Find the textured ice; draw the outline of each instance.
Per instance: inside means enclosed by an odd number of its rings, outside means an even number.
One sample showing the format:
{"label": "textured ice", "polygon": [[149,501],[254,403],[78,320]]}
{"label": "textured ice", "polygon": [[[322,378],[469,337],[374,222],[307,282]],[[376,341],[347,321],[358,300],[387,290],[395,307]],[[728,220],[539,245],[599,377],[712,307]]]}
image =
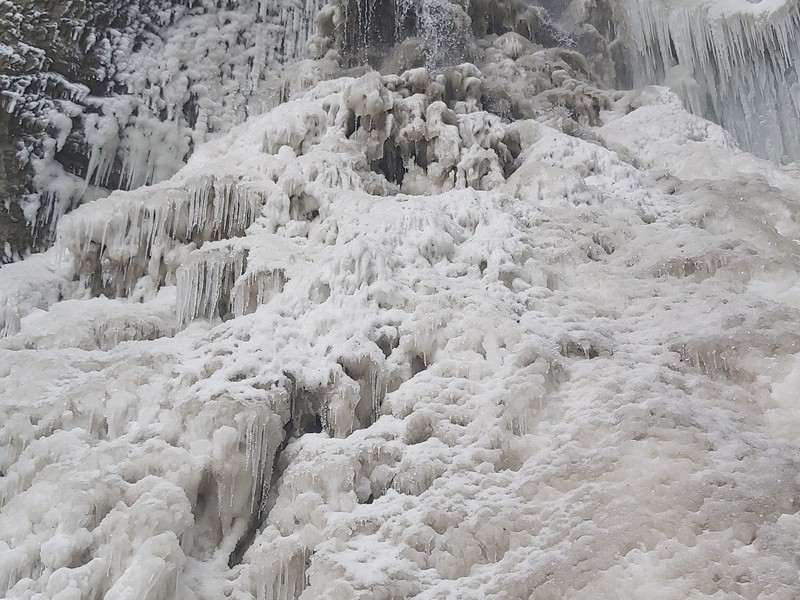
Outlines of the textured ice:
{"label": "textured ice", "polygon": [[0,595],[9,598],[254,599],[527,598],[794,598],[798,597],[800,301],[797,279],[800,228],[800,173],[740,151],[724,128],[686,112],[679,97],[663,86],[603,92],[576,51],[543,48],[518,33],[507,32],[483,44],[479,61],[436,70],[421,67],[384,75],[374,71],[310,83],[308,90],[198,148],[186,166],[168,181],[86,203],[62,219],[52,251],[0,269]]}

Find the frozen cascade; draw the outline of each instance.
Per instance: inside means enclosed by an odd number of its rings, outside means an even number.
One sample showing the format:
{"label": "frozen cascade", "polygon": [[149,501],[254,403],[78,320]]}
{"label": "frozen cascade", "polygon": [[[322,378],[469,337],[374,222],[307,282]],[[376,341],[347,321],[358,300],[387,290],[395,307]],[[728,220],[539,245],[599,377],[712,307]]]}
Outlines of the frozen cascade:
{"label": "frozen cascade", "polygon": [[177,282],[178,290],[182,291],[178,311],[178,321],[181,326],[198,317],[211,318],[229,316],[229,306],[230,290],[238,278],[244,273],[246,266],[246,253],[242,250],[221,248],[212,253],[207,250],[191,255],[190,262],[179,268]]}
{"label": "frozen cascade", "polygon": [[[380,71],[349,67],[355,50],[340,46],[341,1],[320,11],[319,57],[295,64],[299,85],[280,105],[197,147],[187,164],[167,181],[91,201],[60,219],[53,249],[0,271],[0,597],[26,600],[83,598],[275,600],[429,598],[687,598],[695,596],[788,600],[799,596],[800,458],[797,390],[800,386],[800,249],[800,172],[744,153],[723,128],[685,110],[678,96],[663,86],[608,91],[579,51],[544,43],[542,14],[514,0],[479,18],[477,1],[451,9],[472,11],[472,31],[461,32],[471,55],[433,67],[398,60],[409,47],[393,38],[397,19],[380,20],[386,5],[374,4],[376,22],[393,33]],[[98,146],[94,176],[108,177],[108,153]],[[260,3],[258,20],[276,17],[277,4]]]}
{"label": "frozen cascade", "polygon": [[[108,32],[104,14],[115,9],[102,4],[81,9],[70,4],[62,9],[74,15],[71,25],[77,29],[70,43],[80,38],[80,51],[92,65],[71,64],[51,68],[54,52],[61,61],[58,39],[48,51],[24,43],[42,27],[34,7],[21,7],[16,20],[2,17],[3,45],[11,66],[8,75],[0,75],[0,105],[14,127],[9,141],[19,144],[5,171],[13,185],[0,187],[6,211],[10,202],[20,207],[28,224],[34,227],[33,246],[50,245],[57,220],[79,204],[107,194],[108,189],[131,189],[168,179],[181,168],[195,147],[250,117],[278,105],[288,92],[315,83],[315,77],[302,69],[288,68],[304,57],[315,30],[315,17],[326,0],[290,0],[186,3],[163,0],[146,6],[118,7],[122,13]],[[0,259],[6,262],[27,248],[0,248]],[[52,71],[77,69],[72,78],[89,77],[85,85]],[[18,36],[13,45],[5,45],[7,26],[9,39]],[[71,26],[61,21],[58,26],[66,30]]]}
{"label": "frozen cascade", "polygon": [[633,61],[634,84],[660,83],[671,87],[694,113],[713,119],[732,133],[743,147],[762,157],[784,163],[800,160],[800,80],[797,67],[800,63],[800,4],[795,0],[776,0],[761,2],[706,0],[699,2],[643,2],[636,0],[620,0]]}

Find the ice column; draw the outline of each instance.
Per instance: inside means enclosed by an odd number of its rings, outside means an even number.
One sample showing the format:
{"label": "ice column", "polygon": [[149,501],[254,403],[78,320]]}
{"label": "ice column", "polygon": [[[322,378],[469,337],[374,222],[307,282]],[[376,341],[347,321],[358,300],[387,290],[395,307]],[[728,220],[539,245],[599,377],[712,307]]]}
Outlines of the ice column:
{"label": "ice column", "polygon": [[240,248],[230,247],[221,247],[206,251],[193,253],[188,263],[179,269],[177,276],[178,298],[178,322],[180,327],[197,318],[208,318],[225,317],[229,311],[230,292],[237,279],[246,271],[246,251]]}

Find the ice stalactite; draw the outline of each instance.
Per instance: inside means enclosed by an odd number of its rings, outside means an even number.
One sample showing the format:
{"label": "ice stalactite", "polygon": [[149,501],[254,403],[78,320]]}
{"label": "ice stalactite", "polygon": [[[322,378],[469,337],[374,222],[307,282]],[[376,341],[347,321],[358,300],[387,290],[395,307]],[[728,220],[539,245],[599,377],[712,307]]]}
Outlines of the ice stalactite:
{"label": "ice stalactite", "polygon": [[190,250],[203,242],[241,235],[253,221],[264,200],[264,193],[259,186],[240,181],[234,177],[205,177],[191,178],[178,186],[163,186],[138,192],[127,203],[119,204],[114,196],[98,201],[86,217],[68,217],[60,228],[58,240],[59,249],[66,250],[83,261],[73,276],[96,295],[101,293],[111,297],[132,297],[137,299],[154,295],[161,286],[175,283],[178,266]]}
{"label": "ice stalactite", "polygon": [[800,62],[800,5],[795,0],[749,4],[735,8],[723,2],[709,0],[695,4],[685,3],[644,2],[625,0],[619,3],[624,12],[624,27],[629,40],[629,51],[636,61],[634,85],[656,83],[669,85],[695,113],[713,119],[731,132],[745,149],[765,158],[783,163],[800,160],[800,83],[797,66]]}
{"label": "ice stalactite", "polygon": [[130,297],[136,294],[149,296],[167,281],[174,281],[174,272],[183,249],[177,240],[187,240],[188,197],[185,191],[174,188],[162,188],[161,201],[154,202],[152,192],[142,193],[137,199],[125,204],[117,204],[113,196],[99,201],[86,219],[68,217],[59,231],[58,245],[63,250],[67,250],[82,261],[74,276],[96,295],[102,293],[111,297]]}
{"label": "ice stalactite", "polygon": [[258,306],[266,303],[273,297],[282,292],[286,282],[285,272],[278,268],[261,271],[253,271],[247,273],[236,282],[231,292],[233,314],[237,316],[248,314],[254,312]]}
{"label": "ice stalactite", "polygon": [[119,120],[112,115],[101,115],[92,113],[86,116],[84,127],[86,141],[89,147],[89,159],[86,171],[86,181],[95,183],[101,186],[107,185],[113,169],[116,156],[120,143],[119,126]]}
{"label": "ice stalactite", "polygon": [[177,310],[178,326],[183,327],[195,319],[233,318],[249,314],[281,293],[297,267],[296,261],[307,260],[301,248],[289,243],[283,243],[283,237],[265,235],[260,244],[254,245],[250,239],[220,241],[204,245],[201,249],[192,251],[177,272]]}
{"label": "ice stalactite", "polygon": [[219,542],[231,556],[236,550],[236,546],[243,540],[247,540],[248,530],[257,526],[263,510],[262,503],[268,493],[276,453],[282,440],[282,424],[280,418],[265,407],[252,407],[236,416],[236,428],[228,426],[218,429],[214,434],[213,475],[216,481],[216,503],[222,538]]}
{"label": "ice stalactite", "polygon": [[241,181],[234,177],[222,177],[206,176],[188,182],[190,197],[189,212],[190,234],[204,240],[222,239],[242,235],[255,219],[265,201],[265,192],[259,185]]}
{"label": "ice stalactite", "polygon": [[190,255],[190,262],[178,269],[177,282],[179,297],[177,316],[180,327],[197,318],[230,318],[232,311],[230,304],[230,292],[237,280],[245,271],[247,266],[245,250],[224,245],[218,248],[204,250]]}
{"label": "ice stalactite", "polygon": [[300,597],[307,585],[306,571],[310,550],[298,550],[292,539],[291,541],[274,547],[273,560],[259,566],[251,567],[247,573],[247,587],[251,589],[254,600],[295,600]]}

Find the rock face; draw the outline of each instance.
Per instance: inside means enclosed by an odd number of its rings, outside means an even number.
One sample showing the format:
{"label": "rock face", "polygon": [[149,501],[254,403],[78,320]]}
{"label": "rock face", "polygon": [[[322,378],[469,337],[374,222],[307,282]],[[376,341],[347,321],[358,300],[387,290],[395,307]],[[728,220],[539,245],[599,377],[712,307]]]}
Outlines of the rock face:
{"label": "rock face", "polygon": [[[59,110],[75,105],[86,144],[82,170],[53,166],[74,133],[56,111],[30,167],[61,200],[85,184],[135,186],[80,205],[58,220],[53,248],[0,268],[0,596],[8,598],[175,600],[618,598],[797,598],[798,587],[800,319],[800,172],[744,153],[724,129],[686,111],[677,95],[664,87],[608,90],[626,63],[606,62],[627,52],[608,4],[550,2],[549,14],[524,2],[334,1],[321,7],[297,2],[175,5],[157,13],[160,31],[117,36],[113,93],[60,98]],[[309,58],[286,63],[308,39]]]}
{"label": "rock face", "polygon": [[[88,159],[82,130],[89,97],[104,97],[115,91],[115,54],[123,37],[140,41],[144,35],[155,35],[168,14],[170,3],[150,3],[108,2],[58,1],[12,2],[5,0],[0,5],[0,133],[0,191],[4,205],[0,217],[7,232],[3,239],[8,245],[0,258],[4,263],[33,248],[50,245],[52,235],[51,225],[59,215],[78,204],[84,191],[77,181],[85,176]],[[60,165],[63,173],[44,167],[47,162]],[[41,180],[59,177],[59,182]],[[68,188],[55,192],[58,185]]]}

